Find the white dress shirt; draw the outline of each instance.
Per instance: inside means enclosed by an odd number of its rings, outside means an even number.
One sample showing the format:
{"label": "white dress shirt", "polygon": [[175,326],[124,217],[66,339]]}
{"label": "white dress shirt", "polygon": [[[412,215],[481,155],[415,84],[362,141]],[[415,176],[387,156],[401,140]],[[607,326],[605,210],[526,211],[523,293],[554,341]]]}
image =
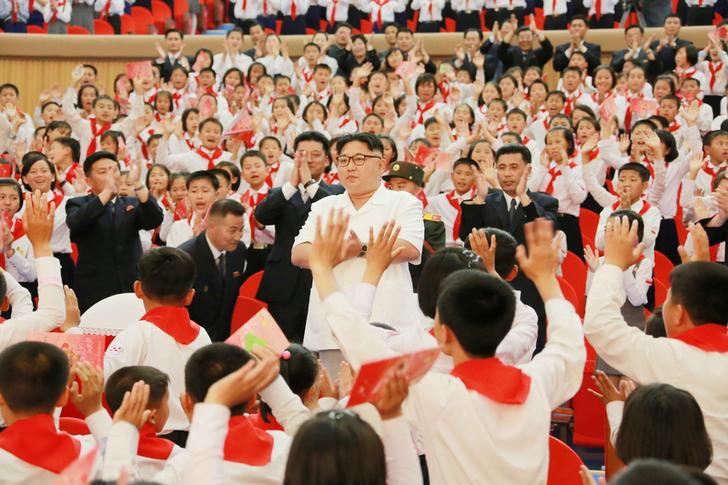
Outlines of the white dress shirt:
{"label": "white dress shirt", "polygon": [[570,166],[568,162],[561,165],[551,162],[548,170],[540,163],[536,163],[532,164],[532,172],[528,184],[529,190],[545,192],[552,177],[549,173],[549,170],[556,170],[562,173],[555,178],[553,184],[553,197],[557,198],[559,202],[559,213],[568,214],[579,218],[580,204],[584,202],[588,193],[583,178],[581,165]]}

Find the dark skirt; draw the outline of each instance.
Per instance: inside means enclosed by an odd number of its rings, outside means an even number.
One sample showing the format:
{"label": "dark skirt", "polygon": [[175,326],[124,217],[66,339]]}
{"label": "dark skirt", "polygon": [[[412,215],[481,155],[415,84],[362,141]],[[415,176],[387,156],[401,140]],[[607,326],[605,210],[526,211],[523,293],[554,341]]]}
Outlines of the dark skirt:
{"label": "dark skirt", "polygon": [[584,260],[583,244],[579,222],[579,218],[572,215],[564,214],[558,214],[559,229],[563,231],[566,235],[567,247],[568,250],[576,255],[581,259]]}
{"label": "dark skirt", "polygon": [[669,258],[674,265],[677,265],[681,263],[681,259],[677,250],[679,243],[678,235],[676,227],[676,223],[674,219],[662,219],[660,225],[659,232],[655,244],[655,250],[659,251]]}

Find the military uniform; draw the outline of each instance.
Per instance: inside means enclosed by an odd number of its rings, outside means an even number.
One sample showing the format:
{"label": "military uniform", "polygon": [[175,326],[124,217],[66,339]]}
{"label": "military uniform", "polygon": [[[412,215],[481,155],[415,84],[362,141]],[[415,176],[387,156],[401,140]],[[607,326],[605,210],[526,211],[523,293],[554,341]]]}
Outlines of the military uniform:
{"label": "military uniform", "polygon": [[[417,289],[418,282],[421,271],[430,256],[445,246],[446,240],[446,231],[445,226],[440,215],[428,212],[424,212],[423,217],[424,231],[425,229],[422,251],[421,263],[417,265],[410,264],[410,270],[415,290]],[[390,172],[382,177],[386,182],[394,178],[401,178],[413,182],[422,189],[424,186],[424,172],[422,168],[414,163],[404,162],[396,162],[391,165]]]}

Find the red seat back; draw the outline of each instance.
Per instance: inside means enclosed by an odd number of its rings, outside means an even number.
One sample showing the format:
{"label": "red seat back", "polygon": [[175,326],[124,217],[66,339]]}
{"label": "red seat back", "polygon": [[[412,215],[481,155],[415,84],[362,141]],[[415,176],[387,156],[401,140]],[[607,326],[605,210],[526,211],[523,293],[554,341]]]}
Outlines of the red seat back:
{"label": "red seat back", "polygon": [[662,253],[656,250],[654,253],[654,269],[653,271],[655,279],[659,279],[663,283],[668,283],[670,280],[670,274],[674,267],[674,265],[668,257]]}
{"label": "red seat back", "polygon": [[67,33],[70,35],[89,35],[90,33],[88,30],[80,26],[70,25],[68,25],[67,29]]}
{"label": "red seat back", "polygon": [[655,276],[653,279],[653,284],[655,288],[655,308],[660,308],[666,299],[668,285],[661,280]]}
{"label": "red seat back", "polygon": [[155,25],[158,31],[162,32],[166,31],[168,21],[170,23],[174,22],[172,11],[168,5],[164,2],[159,0],[152,0],[152,15],[154,19]]}
{"label": "red seat back", "polygon": [[239,329],[251,318],[262,309],[267,308],[265,303],[255,299],[243,296],[239,296],[236,302],[231,320],[231,335]]}
{"label": "red seat back", "polygon": [[582,234],[588,236],[591,240],[595,240],[599,221],[599,215],[589,209],[581,208],[579,216],[579,221],[580,227]]}
{"label": "red seat back", "polygon": [[143,35],[147,35],[152,33],[156,33],[156,29],[154,25],[154,18],[150,11],[142,7],[131,6],[131,15],[135,22],[136,34]]}
{"label": "red seat back", "polygon": [[580,467],[583,463],[579,456],[566,444],[552,436],[549,436],[549,464],[547,485],[581,485],[582,481],[579,473]]}
{"label": "red seat back", "polygon": [[121,16],[120,24],[121,22],[121,32],[123,35],[134,34],[136,33],[136,24],[134,20],[130,15],[125,14]]}
{"label": "red seat back", "polygon": [[244,281],[239,290],[239,296],[244,296],[250,298],[256,298],[257,294],[263,275],[263,271],[259,271],[250,276]]}
{"label": "red seat back", "polygon": [[575,291],[580,304],[576,308],[577,312],[583,319],[584,313],[584,308],[586,291],[587,275],[587,268],[584,262],[572,252],[568,251],[562,265],[562,272],[564,277],[571,285]]}
{"label": "red seat back", "polygon": [[94,19],[94,33],[97,35],[114,35],[115,33],[112,25],[108,22],[102,19]]}
{"label": "red seat back", "polygon": [[47,27],[34,25],[30,24],[32,25],[27,25],[27,33],[32,34],[43,34],[47,33]]}
{"label": "red seat back", "polygon": [[565,299],[573,305],[575,309],[578,309],[580,302],[576,292],[573,286],[563,277],[557,277],[560,287]]}

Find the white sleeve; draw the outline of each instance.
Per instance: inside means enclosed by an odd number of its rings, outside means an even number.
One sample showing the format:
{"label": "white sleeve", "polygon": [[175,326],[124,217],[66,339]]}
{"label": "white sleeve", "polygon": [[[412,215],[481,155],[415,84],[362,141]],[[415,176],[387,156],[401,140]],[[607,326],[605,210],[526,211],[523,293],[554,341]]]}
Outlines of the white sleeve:
{"label": "white sleeve", "polygon": [[538,331],[538,317],[534,309],[523,303],[517,296],[515,314],[513,323],[511,328],[505,337],[498,346],[495,354],[500,360],[506,364],[513,365],[530,361],[535,349]]}
{"label": "white sleeve", "polygon": [[106,351],[104,357],[104,375],[106,379],[115,371],[121,368],[134,365],[138,365],[142,363],[146,345],[144,337],[138,324],[133,324],[117,335],[112,341]]}
{"label": "white sleeve", "polygon": [[629,302],[634,306],[639,306],[644,305],[648,302],[647,293],[652,284],[652,261],[645,257],[638,265],[634,274],[630,269],[624,272],[623,280],[626,295]]}
{"label": "white sleeve", "polygon": [[139,435],[138,429],[130,423],[125,421],[121,421],[114,424],[111,428],[106,446],[104,457],[104,464],[102,472],[102,480],[112,482],[116,482],[124,471],[133,470],[138,445]]}
{"label": "white sleeve", "polygon": [[7,287],[6,295],[12,308],[11,320],[22,316],[30,314],[33,312],[33,302],[29,291],[18,283],[13,276],[5,271],[2,271]]}
{"label": "white sleeve", "polygon": [[283,378],[279,375],[271,384],[260,392],[261,400],[270,406],[273,414],[278,422],[283,426],[286,433],[293,437],[302,424],[311,417],[311,412],[302,402],[300,397],[292,392]]}
{"label": "white sleeve", "polygon": [[65,318],[65,300],[60,270],[60,263],[54,257],[42,257],[36,259],[38,282],[39,305],[37,310],[31,314],[7,320],[0,327],[0,349],[3,349],[15,343],[25,340],[30,331],[50,331],[62,324]]}
{"label": "white sleeve", "polygon": [[175,221],[171,226],[169,231],[167,235],[166,242],[167,247],[177,247],[185,242],[190,239],[188,232],[188,225],[181,223],[184,221]]}
{"label": "white sleeve", "polygon": [[99,442],[109,436],[114,424],[111,417],[105,408],[103,408],[88,416],[86,416],[84,420],[89,428],[95,440]]}
{"label": "white sleeve", "polygon": [[6,259],[6,263],[8,266],[8,270],[12,269],[19,279],[26,282],[31,282],[36,280],[37,278],[36,270],[33,258],[32,248],[28,245],[28,251],[25,256],[21,255],[18,249],[22,249],[21,245],[13,243],[13,248],[15,251],[12,257]]}
{"label": "white sleeve", "polygon": [[408,422],[401,416],[396,418],[382,421],[382,439],[384,447],[387,473],[387,485],[415,485],[422,484],[422,474],[418,455],[412,439]]}
{"label": "white sleeve", "polygon": [[80,138],[85,138],[90,139],[92,135],[88,122],[81,117],[74,104],[76,93],[75,89],[69,88],[64,95],[62,99],[62,110],[66,119],[75,134]]}
{"label": "white sleeve", "polygon": [[598,182],[595,175],[597,164],[601,162],[601,158],[597,158],[583,168],[582,175],[588,191],[599,205],[603,207],[609,207],[619,200],[616,196],[612,194],[602,186]]}
{"label": "white sleeve", "polygon": [[198,485],[202,483],[213,485],[220,485],[226,483],[226,478],[223,467],[224,457],[223,453],[224,445],[228,430],[228,422],[230,418],[230,409],[222,405],[214,404],[199,403],[195,406],[186,447],[187,457],[185,462],[182,485]]}
{"label": "white sleeve", "polygon": [[610,432],[610,441],[613,447],[615,446],[618,433],[622,418],[624,405],[624,401],[611,401],[606,406],[606,411]]}
{"label": "white sleeve", "polygon": [[534,379],[538,381],[548,397],[550,405],[552,409],[571,398],[577,392],[582,381],[584,365],[586,360],[586,352],[580,318],[570,303],[564,299],[558,298],[553,298],[545,302],[546,317],[549,323],[547,330],[547,342],[543,351],[536,355],[530,363],[523,365],[522,369]]}
{"label": "white sleeve", "polygon": [[411,244],[420,252],[416,259],[411,261],[412,264],[419,264],[421,260],[422,247],[424,238],[424,225],[422,221],[422,209],[421,202],[413,196],[408,195],[400,206],[395,217],[396,222],[401,228],[398,238]]}

